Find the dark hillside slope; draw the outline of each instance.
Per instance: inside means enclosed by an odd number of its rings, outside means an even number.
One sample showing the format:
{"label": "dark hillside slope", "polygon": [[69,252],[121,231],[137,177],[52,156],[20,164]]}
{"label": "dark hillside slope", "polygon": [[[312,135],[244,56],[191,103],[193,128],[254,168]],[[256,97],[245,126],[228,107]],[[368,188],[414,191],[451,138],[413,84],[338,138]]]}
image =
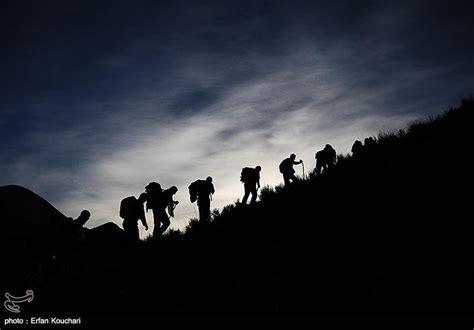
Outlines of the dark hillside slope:
{"label": "dark hillside slope", "polygon": [[204,311],[274,313],[366,312],[371,313],[451,313],[470,312],[469,297],[472,293],[472,247],[470,235],[473,227],[469,219],[469,195],[464,188],[472,181],[472,161],[468,154],[470,149],[473,99],[464,101],[461,107],[433,120],[413,125],[405,131],[380,136],[377,145],[357,159],[350,157],[340,157],[337,168],[323,175],[295,184],[289,189],[273,193],[267,191],[258,206],[247,208],[230,207],[210,225],[190,229],[183,239],[183,244],[188,246],[189,277],[202,284],[193,307]]}
{"label": "dark hillside slope", "polygon": [[0,186],[0,206],[1,214],[0,223],[2,243],[13,241],[16,243],[21,239],[29,234],[39,226],[46,225],[49,220],[53,218],[66,218],[60,212],[44,199],[31,191],[23,187],[14,185]]}
{"label": "dark hillside slope", "polygon": [[[35,289],[45,284],[36,282],[56,273],[50,269],[56,254],[72,243],[67,241],[71,222],[59,211],[45,199],[26,188],[14,185],[0,187],[0,261],[2,265],[2,288],[6,287],[4,291],[15,292],[21,292],[32,285]],[[117,250],[123,246],[123,230],[113,223],[106,224],[87,230],[88,248],[93,253],[100,254],[111,249]],[[60,268],[65,265],[54,265],[53,268]]]}
{"label": "dark hillside slope", "polygon": [[11,285],[17,282],[19,278],[23,278],[34,269],[33,260],[38,254],[43,254],[52,248],[55,243],[53,238],[57,230],[57,225],[67,218],[44,199],[31,191],[23,187],[14,185],[0,187],[0,259],[6,270],[2,273],[2,281],[4,285]]}
{"label": "dark hillside slope", "polygon": [[473,228],[468,216],[470,195],[464,189],[472,180],[472,161],[468,154],[470,145],[473,104],[473,99],[464,101],[461,107],[435,119],[414,124],[405,131],[380,136],[377,145],[359,158],[340,156],[337,168],[325,174],[293,185],[290,189],[276,192],[266,191],[258,206],[247,208],[230,207],[210,225],[191,228],[182,240],[188,245],[189,263],[195,264],[188,274],[203,286],[193,307],[205,311],[243,311],[261,313],[358,313],[459,313],[472,311],[469,297],[472,293],[472,267],[469,262],[472,257],[471,233]]}
{"label": "dark hillside slope", "polygon": [[265,189],[257,205],[245,207],[229,205],[210,224],[192,221],[185,234],[173,233],[156,244],[149,242],[142,249],[112,252],[106,260],[93,254],[88,254],[87,267],[60,277],[76,290],[74,294],[62,292],[58,281],[43,289],[48,293],[39,309],[88,314],[109,313],[125,315],[136,313],[162,314],[283,315],[369,314],[374,315],[472,315],[473,277],[471,236],[474,228],[469,217],[471,196],[469,189],[472,183],[471,130],[474,101],[468,98],[458,109],[451,110],[438,118],[412,125],[404,131],[379,136],[376,145],[358,157],[340,156],[336,167],[326,173],[295,183],[287,189]]}

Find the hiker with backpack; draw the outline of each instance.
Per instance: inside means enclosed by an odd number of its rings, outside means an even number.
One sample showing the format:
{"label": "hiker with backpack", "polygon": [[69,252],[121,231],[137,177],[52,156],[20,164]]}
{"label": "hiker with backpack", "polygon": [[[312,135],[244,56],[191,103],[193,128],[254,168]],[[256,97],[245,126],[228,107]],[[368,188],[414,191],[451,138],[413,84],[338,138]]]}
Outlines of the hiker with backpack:
{"label": "hiker with backpack", "polygon": [[159,214],[158,210],[160,202],[161,194],[163,191],[160,184],[156,182],[151,182],[145,187],[145,191],[139,196],[139,200],[146,201],[146,212],[152,210],[154,221],[154,228],[153,237],[156,231],[159,226],[160,222],[159,221]]}
{"label": "hiker with backpack", "polygon": [[297,179],[295,175],[294,176],[295,171],[293,167],[293,165],[303,164],[303,160],[295,161],[296,157],[295,153],[290,155],[290,156],[282,161],[279,166],[280,173],[282,173],[284,181],[285,186],[288,186],[290,183],[290,181],[297,181]]}
{"label": "hiker with backpack", "polygon": [[317,175],[321,174],[321,170],[323,169],[325,171],[334,165],[335,165],[336,161],[336,152],[334,148],[329,144],[326,144],[325,148],[322,150],[318,151],[315,155],[316,163],[316,167],[315,171]]}
{"label": "hiker with backpack", "polygon": [[121,201],[119,215],[124,220],[122,225],[126,236],[129,242],[135,242],[139,241],[138,221],[140,220],[145,228],[145,230],[148,230],[148,227],[144,211],[144,204],[146,200],[146,194],[141,194],[138,199],[134,196],[130,196],[125,198]]}
{"label": "hiker with backpack", "polygon": [[215,192],[214,186],[212,182],[212,177],[209,176],[204,180],[199,179],[190,184],[188,188],[190,196],[190,200],[193,204],[196,200],[197,201],[199,212],[199,217],[200,221],[208,221],[210,218],[210,203],[212,196]]}
{"label": "hiker with backpack", "polygon": [[160,184],[155,182],[151,182],[146,186],[145,191],[140,197],[147,201],[146,207],[147,211],[151,209],[153,213],[154,223],[153,238],[156,239],[162,235],[166,230],[170,224],[169,216],[166,211],[169,204],[178,204],[173,200],[173,196],[178,190],[176,186],[173,186],[168,189],[164,190],[162,189]]}
{"label": "hiker with backpack", "polygon": [[154,220],[155,220],[153,233],[153,237],[156,238],[160,237],[168,228],[170,225],[170,215],[166,212],[169,211],[171,206],[174,211],[174,206],[180,202],[173,200],[173,196],[177,193],[178,190],[176,186],[173,186],[168,189],[162,191],[159,201],[157,203],[157,207],[153,209]]}
{"label": "hiker with backpack", "polygon": [[257,198],[257,191],[260,187],[260,177],[261,167],[257,165],[255,168],[245,167],[242,169],[241,174],[240,181],[244,183],[244,196],[242,200],[242,204],[247,204],[247,199],[251,193],[252,196],[250,203],[251,204],[255,203]]}

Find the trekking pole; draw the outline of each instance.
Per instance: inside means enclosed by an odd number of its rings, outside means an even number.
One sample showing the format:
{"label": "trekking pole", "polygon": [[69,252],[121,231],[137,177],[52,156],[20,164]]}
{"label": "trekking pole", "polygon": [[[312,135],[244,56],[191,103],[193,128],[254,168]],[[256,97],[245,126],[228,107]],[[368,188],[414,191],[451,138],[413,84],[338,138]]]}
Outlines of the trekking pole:
{"label": "trekking pole", "polygon": [[305,177],[304,163],[302,160],[302,166],[303,176],[303,180]]}

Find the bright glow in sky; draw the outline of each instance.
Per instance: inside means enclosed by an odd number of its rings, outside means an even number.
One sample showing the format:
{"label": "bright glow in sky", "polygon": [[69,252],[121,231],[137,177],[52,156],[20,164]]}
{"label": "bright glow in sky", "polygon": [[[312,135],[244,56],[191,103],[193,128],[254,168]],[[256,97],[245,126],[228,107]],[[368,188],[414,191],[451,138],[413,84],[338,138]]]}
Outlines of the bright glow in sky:
{"label": "bright glow in sky", "polygon": [[189,201],[187,187],[194,180],[212,175],[216,191],[211,208],[220,208],[242,197],[244,189],[239,181],[241,167],[262,165],[262,185],[278,185],[283,181],[277,167],[279,162],[293,152],[304,161],[306,174],[314,168],[314,154],[328,142],[340,153],[348,153],[354,140],[404,127],[412,120],[440,113],[469,93],[474,83],[474,50],[471,42],[473,22],[464,3],[446,5],[423,1],[383,3],[341,1],[336,4],[288,1],[274,2],[244,1],[226,3],[152,2],[131,6],[125,2],[69,4],[52,0],[48,5],[32,2],[28,5],[16,3],[1,11],[2,21],[8,28],[1,30],[5,46],[0,64],[3,80],[0,86],[0,135],[3,147],[0,151],[0,185],[20,184],[43,196],[67,216],[76,217],[83,208],[91,211],[90,228],[112,220],[121,225],[118,210],[121,198],[141,193],[148,182],[156,181],[166,188],[175,184],[179,190],[175,199],[180,201],[170,228],[182,229],[198,210]]}

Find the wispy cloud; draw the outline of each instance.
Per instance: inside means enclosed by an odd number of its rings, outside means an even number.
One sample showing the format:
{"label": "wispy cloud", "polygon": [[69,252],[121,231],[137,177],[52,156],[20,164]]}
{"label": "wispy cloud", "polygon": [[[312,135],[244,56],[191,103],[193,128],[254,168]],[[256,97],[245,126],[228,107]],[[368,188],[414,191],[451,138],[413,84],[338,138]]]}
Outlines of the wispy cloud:
{"label": "wispy cloud", "polygon": [[[211,175],[215,180],[216,192],[212,207],[221,207],[242,197],[243,193],[239,179],[240,169],[245,166],[262,165],[262,183],[276,185],[282,181],[278,168],[279,162],[293,152],[305,162],[307,172],[314,167],[314,153],[329,142],[341,153],[348,152],[353,141],[379,132],[404,127],[409,121],[444,110],[458,100],[466,85],[474,83],[473,78],[466,79],[464,62],[428,58],[414,44],[425,36],[419,32],[413,37],[407,32],[418,24],[424,1],[414,6],[356,6],[357,15],[350,14],[344,6],[316,6],[318,10],[306,3],[307,12],[298,12],[293,4],[238,6],[232,9],[225,6],[187,8],[186,24],[172,23],[164,17],[155,27],[151,15],[147,24],[136,21],[120,30],[129,38],[114,38],[113,47],[105,48],[96,39],[94,51],[84,51],[84,60],[79,53],[52,67],[44,64],[59,61],[52,51],[51,58],[31,60],[30,65],[43,66],[48,69],[29,72],[33,77],[45,72],[46,87],[36,81],[34,93],[15,92],[1,111],[0,127],[5,146],[0,152],[1,184],[22,184],[43,195],[68,216],[76,216],[84,207],[92,211],[91,227],[107,221],[120,222],[118,211],[120,200],[129,195],[138,195],[149,181],[158,181],[164,186],[176,185],[180,189],[176,198],[180,201],[172,227],[183,228],[191,216],[196,216],[194,206],[188,202],[187,187],[193,180]],[[15,95],[30,95],[24,100],[13,102]],[[431,38],[430,49],[436,49],[438,40]],[[195,10],[201,10],[203,15],[193,17]],[[119,18],[127,11],[120,8]]]}
{"label": "wispy cloud", "polygon": [[[132,130],[126,129],[124,135],[113,131],[117,125],[105,125],[102,130],[118,136],[100,150],[89,153],[90,157],[87,162],[82,161],[76,171],[70,173],[71,189],[55,200],[59,207],[69,214],[77,214],[83,208],[90,208],[94,215],[93,225],[108,221],[120,222],[117,211],[120,199],[131,194],[138,195],[149,181],[158,181],[164,186],[176,185],[180,188],[176,198],[182,202],[177,209],[174,227],[182,228],[195,213],[194,207],[188,202],[187,187],[193,180],[211,175],[215,179],[216,192],[213,207],[221,207],[242,197],[242,189],[239,179],[240,169],[245,166],[261,165],[263,169],[262,180],[264,184],[276,185],[282,182],[277,168],[279,162],[293,151],[304,160],[308,171],[314,167],[314,153],[327,143],[331,143],[339,152],[347,152],[355,139],[375,134],[381,129],[400,128],[417,116],[398,112],[403,105],[392,103],[382,110],[378,106],[394,92],[392,83],[366,89],[353,82],[360,77],[357,70],[337,73],[335,58],[318,57],[311,61],[311,56],[300,64],[290,60],[278,70],[260,79],[254,79],[236,86],[230,86],[218,99],[208,104],[193,115],[181,116],[169,116],[157,122],[152,121],[135,123],[132,116],[121,113],[116,114],[129,119]],[[416,75],[414,81],[407,82],[404,74],[400,73],[407,85],[416,84],[422,73]],[[147,112],[149,105],[145,102],[142,108],[133,109],[138,113]],[[66,173],[56,174],[58,184],[67,177]],[[351,91],[349,87],[357,85],[357,93]],[[424,78],[429,78],[432,73],[427,71]],[[70,139],[81,135],[69,134]],[[83,153],[88,154],[86,143]],[[66,144],[78,145],[67,140]],[[166,113],[168,109],[159,112]]]}

